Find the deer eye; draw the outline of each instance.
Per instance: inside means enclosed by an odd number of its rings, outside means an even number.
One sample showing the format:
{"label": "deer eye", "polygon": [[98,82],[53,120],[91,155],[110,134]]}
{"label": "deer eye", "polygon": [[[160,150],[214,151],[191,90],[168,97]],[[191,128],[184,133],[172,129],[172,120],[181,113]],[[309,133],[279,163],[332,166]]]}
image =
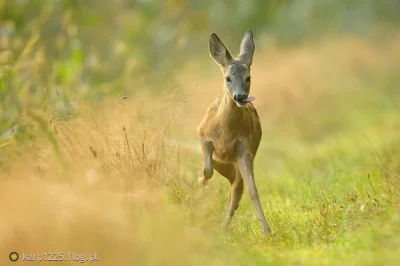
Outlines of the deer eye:
{"label": "deer eye", "polygon": [[225,77],[225,79],[227,82],[231,82],[231,78],[228,76],[229,77]]}
{"label": "deer eye", "polygon": [[252,77],[246,77],[245,81],[248,82],[250,82],[251,78]]}

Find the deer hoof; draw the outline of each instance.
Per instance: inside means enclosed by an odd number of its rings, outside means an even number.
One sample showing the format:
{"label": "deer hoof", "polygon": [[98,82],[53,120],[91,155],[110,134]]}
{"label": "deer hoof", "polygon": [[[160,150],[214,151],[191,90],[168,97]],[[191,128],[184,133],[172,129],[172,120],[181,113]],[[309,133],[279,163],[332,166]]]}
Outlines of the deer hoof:
{"label": "deer hoof", "polygon": [[198,184],[204,186],[208,185],[207,184],[208,179],[207,179],[203,177],[202,177],[198,179]]}
{"label": "deer hoof", "polygon": [[272,234],[272,232],[269,226],[266,226],[262,227],[262,230],[264,237],[268,237],[267,238],[271,236]]}
{"label": "deer hoof", "polygon": [[207,179],[206,180],[210,179],[213,175],[213,168],[211,167],[205,167],[203,170],[203,178]]}

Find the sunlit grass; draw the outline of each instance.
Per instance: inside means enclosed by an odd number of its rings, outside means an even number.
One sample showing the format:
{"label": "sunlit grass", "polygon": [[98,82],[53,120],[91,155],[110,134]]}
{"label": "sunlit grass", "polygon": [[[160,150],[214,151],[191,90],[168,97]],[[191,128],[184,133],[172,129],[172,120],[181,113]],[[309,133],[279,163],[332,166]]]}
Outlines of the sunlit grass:
{"label": "sunlit grass", "polygon": [[[393,265],[400,259],[399,226],[400,132],[398,82],[393,72],[400,69],[398,54],[398,41],[395,37],[385,44],[386,50],[379,50],[375,44],[352,38],[334,39],[290,50],[262,46],[255,59],[252,89],[263,125],[263,141],[255,162],[256,181],[267,218],[272,225],[273,235],[266,239],[262,237],[256,215],[246,193],[226,235],[219,230],[227,210],[228,182],[216,173],[207,188],[198,187],[196,181],[200,174],[201,156],[197,149],[196,127],[209,104],[222,93],[222,79],[217,66],[205,72],[187,67],[174,84],[165,85],[164,93],[148,95],[144,89],[125,99],[113,93],[100,103],[77,102],[70,112],[59,112],[69,100],[55,95],[53,104],[62,108],[43,108],[43,97],[37,101],[27,98],[16,71],[12,77],[15,87],[21,113],[17,125],[25,128],[24,134],[14,136],[12,132],[0,139],[0,157],[2,169],[0,173],[0,244],[1,261],[6,260],[10,252],[52,252],[99,253],[99,265]],[[112,91],[112,84],[106,84],[92,89]],[[120,79],[130,80],[124,73]]]}

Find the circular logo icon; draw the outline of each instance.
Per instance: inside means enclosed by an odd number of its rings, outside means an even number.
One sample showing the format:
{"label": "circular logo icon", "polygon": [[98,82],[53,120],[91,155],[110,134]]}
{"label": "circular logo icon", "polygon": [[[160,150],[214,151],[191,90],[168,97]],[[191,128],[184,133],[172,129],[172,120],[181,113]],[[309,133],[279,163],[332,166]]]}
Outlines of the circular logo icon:
{"label": "circular logo icon", "polygon": [[18,260],[19,258],[19,254],[16,252],[11,252],[9,255],[9,259],[14,262]]}

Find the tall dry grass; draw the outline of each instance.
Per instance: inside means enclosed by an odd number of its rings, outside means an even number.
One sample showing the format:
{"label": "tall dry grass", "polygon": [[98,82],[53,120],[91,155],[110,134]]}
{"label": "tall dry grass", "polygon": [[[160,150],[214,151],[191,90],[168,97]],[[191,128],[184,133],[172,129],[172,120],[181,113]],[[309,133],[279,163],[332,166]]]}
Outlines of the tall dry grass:
{"label": "tall dry grass", "polygon": [[[201,229],[206,225],[195,221],[202,214],[198,210],[192,216],[190,208],[197,206],[196,200],[203,200],[200,209],[212,208],[212,198],[202,199],[195,182],[196,170],[183,163],[186,152],[164,144],[171,121],[176,119],[176,110],[164,107],[171,104],[169,99],[158,101],[143,96],[133,100],[121,100],[108,102],[101,106],[80,109],[78,118],[68,121],[58,121],[53,117],[49,122],[49,128],[56,137],[56,143],[51,143],[46,139],[37,142],[12,164],[7,172],[1,172],[1,221],[0,226],[2,262],[10,251],[30,253],[57,252],[83,254],[97,253],[99,257],[98,265],[194,265],[208,263],[212,265],[224,265],[224,260],[219,261],[200,254],[211,250],[210,235]],[[77,262],[64,262],[71,266]],[[54,151],[56,146],[60,150],[58,154]]]}

